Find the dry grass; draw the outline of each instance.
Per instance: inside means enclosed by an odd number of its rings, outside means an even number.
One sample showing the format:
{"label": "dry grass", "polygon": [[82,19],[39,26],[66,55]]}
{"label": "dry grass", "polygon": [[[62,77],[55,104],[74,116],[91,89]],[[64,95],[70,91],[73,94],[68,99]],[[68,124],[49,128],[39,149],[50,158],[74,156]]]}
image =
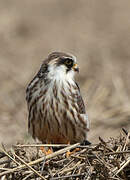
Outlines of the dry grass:
{"label": "dry grass", "polygon": [[50,52],[59,50],[60,51],[69,52],[77,56],[78,63],[80,67],[80,72],[78,76],[78,79],[84,99],[87,105],[87,109],[91,125],[91,130],[88,136],[89,140],[96,143],[98,141],[98,137],[101,136],[106,140],[112,135],[114,137],[118,135],[120,128],[124,127],[130,130],[130,110],[130,102],[129,97],[130,93],[130,85],[129,81],[130,73],[129,69],[130,65],[130,55],[129,51],[130,43],[130,30],[129,32],[130,25],[129,21],[130,17],[130,13],[129,8],[130,2],[127,0],[124,2],[120,0],[116,1],[111,0],[107,1],[102,0],[99,2],[95,1],[84,1],[80,0],[75,3],[75,0],[62,2],[59,0],[46,0],[48,1],[39,0],[38,2],[34,0],[28,1],[25,0],[21,1],[13,0],[11,4],[9,0],[1,0],[0,5],[1,18],[0,39],[0,103],[1,101],[0,108],[0,142],[4,142],[9,147],[17,141],[21,139],[27,139],[27,111],[25,99],[25,90],[28,83],[32,78],[38,69],[42,61]]}
{"label": "dry grass", "polygon": [[[80,145],[79,143],[65,147],[65,145],[54,145],[22,144],[14,145],[10,151],[6,151],[3,146],[1,149],[0,156],[0,177],[2,177],[2,180],[11,180],[13,179],[18,180],[23,179],[21,180],[38,179],[48,179],[52,180],[65,179],[85,179],[89,180],[89,179],[93,180],[98,179],[102,180],[109,179],[126,180],[130,178],[130,134],[124,128],[123,130],[118,138],[110,138],[108,142],[105,142],[101,137],[99,138],[100,142],[98,144],[94,144],[86,146]],[[45,156],[38,147],[43,146],[61,147],[61,149],[56,151],[53,153]],[[66,157],[66,152],[73,149],[78,147],[80,151],[73,153],[68,157]]]}

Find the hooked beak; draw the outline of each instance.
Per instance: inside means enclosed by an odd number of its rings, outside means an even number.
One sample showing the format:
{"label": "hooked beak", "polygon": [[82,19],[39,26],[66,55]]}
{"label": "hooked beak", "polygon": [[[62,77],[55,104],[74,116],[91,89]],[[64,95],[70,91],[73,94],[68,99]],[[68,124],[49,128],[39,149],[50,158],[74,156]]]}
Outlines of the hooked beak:
{"label": "hooked beak", "polygon": [[72,68],[73,68],[74,71],[79,72],[79,69],[77,64],[75,63]]}

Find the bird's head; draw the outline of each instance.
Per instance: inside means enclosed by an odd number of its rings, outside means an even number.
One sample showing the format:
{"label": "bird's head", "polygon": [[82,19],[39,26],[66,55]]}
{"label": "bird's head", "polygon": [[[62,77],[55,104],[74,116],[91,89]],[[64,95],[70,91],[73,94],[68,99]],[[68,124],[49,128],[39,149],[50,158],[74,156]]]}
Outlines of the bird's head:
{"label": "bird's head", "polygon": [[49,55],[47,59],[43,61],[43,64],[41,68],[43,67],[44,68],[46,67],[47,72],[48,70],[48,75],[51,77],[55,77],[59,76],[64,77],[62,76],[69,78],[73,78],[75,74],[75,72],[78,72],[79,70],[76,60],[76,57],[72,55],[60,52],[54,52],[50,54]]}

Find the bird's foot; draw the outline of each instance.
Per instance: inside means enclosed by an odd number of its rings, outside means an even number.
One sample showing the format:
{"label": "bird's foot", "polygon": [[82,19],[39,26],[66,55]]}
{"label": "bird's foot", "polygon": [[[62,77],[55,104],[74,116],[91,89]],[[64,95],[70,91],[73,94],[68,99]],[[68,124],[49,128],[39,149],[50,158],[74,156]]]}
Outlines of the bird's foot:
{"label": "bird's foot", "polygon": [[47,151],[44,147],[40,147],[40,150],[46,155],[52,154],[53,152],[52,148],[49,148]]}
{"label": "bird's foot", "polygon": [[71,155],[79,151],[80,149],[81,148],[76,148],[72,151],[68,151],[66,154],[67,159],[70,155]]}

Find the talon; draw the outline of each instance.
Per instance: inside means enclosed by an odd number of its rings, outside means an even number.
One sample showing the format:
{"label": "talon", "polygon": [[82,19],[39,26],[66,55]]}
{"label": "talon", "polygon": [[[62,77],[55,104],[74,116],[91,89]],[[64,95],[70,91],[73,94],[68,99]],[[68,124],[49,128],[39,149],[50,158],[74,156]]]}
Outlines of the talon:
{"label": "talon", "polygon": [[46,151],[44,147],[40,147],[40,150],[46,155],[53,153],[53,150],[50,148]]}
{"label": "talon", "polygon": [[48,152],[47,150],[46,155],[52,154],[53,152],[53,150],[52,149],[48,149]]}
{"label": "talon", "polygon": [[75,153],[81,149],[79,148],[75,148],[71,153],[69,150],[66,154],[67,159],[70,155],[71,155]]}
{"label": "talon", "polygon": [[69,150],[66,154],[66,158],[68,158],[71,154],[71,152]]}

